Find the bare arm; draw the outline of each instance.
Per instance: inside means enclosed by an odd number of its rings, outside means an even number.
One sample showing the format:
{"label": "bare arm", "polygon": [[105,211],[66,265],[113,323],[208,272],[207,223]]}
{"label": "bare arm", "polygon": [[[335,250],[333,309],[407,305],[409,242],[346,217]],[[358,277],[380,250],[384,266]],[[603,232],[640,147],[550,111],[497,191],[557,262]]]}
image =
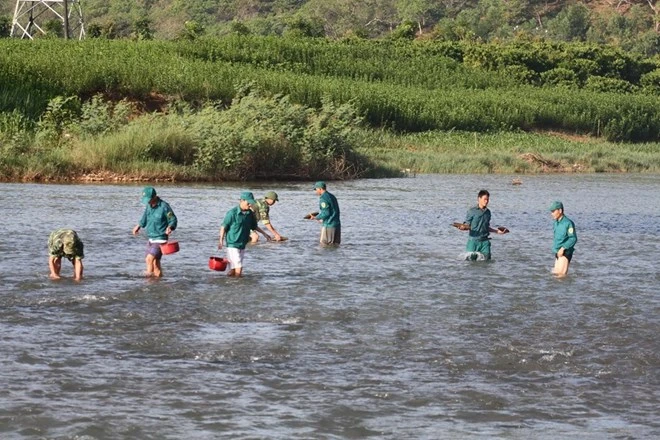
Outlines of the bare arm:
{"label": "bare arm", "polygon": [[73,262],[74,268],[74,280],[80,281],[83,277],[83,270],[84,268],[82,260],[79,258],[74,258]]}
{"label": "bare arm", "polygon": [[57,257],[53,255],[49,256],[49,263],[50,275],[49,275],[51,279],[60,279],[61,259],[61,257]]}
{"label": "bare arm", "polygon": [[225,238],[225,228],[223,225],[220,229],[219,238],[218,249],[222,249],[224,240]]}
{"label": "bare arm", "polygon": [[256,227],[255,230],[263,235],[267,240],[268,241],[272,241],[273,239],[262,229],[258,227]]}
{"label": "bare arm", "polygon": [[272,225],[273,224],[269,223],[265,225],[268,230],[273,234],[275,241],[279,241],[281,240],[281,236],[280,235],[275,229]]}

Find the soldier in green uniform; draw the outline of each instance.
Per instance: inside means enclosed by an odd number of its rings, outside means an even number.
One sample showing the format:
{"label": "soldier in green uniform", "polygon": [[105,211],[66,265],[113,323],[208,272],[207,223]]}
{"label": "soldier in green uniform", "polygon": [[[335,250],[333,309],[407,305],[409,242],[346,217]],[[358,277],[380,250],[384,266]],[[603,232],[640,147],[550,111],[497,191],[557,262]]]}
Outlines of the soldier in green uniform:
{"label": "soldier in green uniform", "polygon": [[148,237],[148,241],[145,256],[146,270],[145,275],[148,277],[162,277],[162,272],[161,261],[162,253],[160,245],[167,242],[169,236],[177,227],[178,223],[177,218],[169,204],[156,195],[156,190],[152,187],[148,186],[143,189],[141,202],[147,206],[139,222],[133,229],[133,235],[137,235],[141,228],[144,228]]}
{"label": "soldier in green uniform", "polygon": [[264,231],[259,228],[254,213],[250,208],[250,204],[255,206],[256,202],[252,193],[247,191],[241,193],[238,205],[227,212],[224,218],[220,229],[218,249],[222,249],[226,240],[226,252],[230,265],[227,276],[240,277],[242,274],[243,262],[246,245],[250,240],[250,234],[254,229],[263,235],[266,235]]}
{"label": "soldier in green uniform", "polygon": [[319,213],[315,215],[310,215],[310,219],[316,220],[322,223],[320,242],[323,245],[328,245],[330,244],[339,245],[341,241],[341,234],[340,211],[336,197],[326,190],[326,183],[322,181],[317,181],[314,186],[314,190],[319,197]]}
{"label": "soldier in green uniform", "polygon": [[489,192],[484,189],[478,192],[478,201],[477,205],[469,209],[466,215],[464,226],[460,229],[469,231],[469,238],[466,246],[466,250],[472,259],[476,259],[477,253],[482,254],[487,261],[491,258],[491,247],[489,233],[505,234],[507,230],[503,228],[501,229],[495,229],[490,227],[491,213],[487,206],[489,203]]}
{"label": "soldier in green uniform", "polygon": [[82,241],[74,230],[68,229],[57,229],[50,234],[48,241],[50,278],[53,279],[60,279],[62,257],[65,257],[72,262],[74,269],[74,280],[80,281],[83,277],[83,270],[84,246]]}
{"label": "soldier in green uniform", "polygon": [[551,204],[549,210],[554,221],[553,226],[554,239],[553,240],[553,251],[555,255],[555,264],[552,272],[556,275],[562,277],[566,275],[574,252],[574,248],[577,242],[577,236],[574,222],[564,215],[564,211],[563,202],[556,201]]}
{"label": "soldier in green uniform", "polygon": [[[272,239],[276,241],[281,241],[282,237],[275,229],[270,221],[269,214],[270,207],[279,201],[277,193],[273,191],[268,191],[262,199],[255,200],[255,204],[250,206],[258,222],[260,221],[273,235]],[[254,229],[251,233],[250,238],[252,243],[256,243],[260,237]],[[265,237],[269,242],[272,238],[269,235],[265,235]]]}

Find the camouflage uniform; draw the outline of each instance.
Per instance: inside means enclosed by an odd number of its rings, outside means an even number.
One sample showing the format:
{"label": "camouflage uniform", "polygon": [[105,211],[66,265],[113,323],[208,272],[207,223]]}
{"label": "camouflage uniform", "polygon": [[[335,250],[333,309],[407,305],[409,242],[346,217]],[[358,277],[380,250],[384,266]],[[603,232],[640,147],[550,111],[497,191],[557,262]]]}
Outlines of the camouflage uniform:
{"label": "camouflage uniform", "polygon": [[267,199],[262,199],[260,200],[256,200],[256,204],[252,205],[254,214],[257,221],[261,221],[265,225],[270,224],[269,215],[269,211],[270,207],[265,200]]}
{"label": "camouflage uniform", "polygon": [[58,229],[51,233],[48,240],[48,246],[50,255],[56,257],[65,257],[71,261],[75,258],[80,259],[84,259],[84,246],[82,242],[75,231],[70,229]]}

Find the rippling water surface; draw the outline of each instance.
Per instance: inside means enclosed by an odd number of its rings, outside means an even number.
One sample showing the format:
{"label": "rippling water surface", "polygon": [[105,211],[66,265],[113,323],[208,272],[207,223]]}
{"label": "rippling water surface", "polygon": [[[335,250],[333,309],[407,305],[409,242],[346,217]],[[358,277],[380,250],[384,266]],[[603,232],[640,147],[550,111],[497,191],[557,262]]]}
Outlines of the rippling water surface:
{"label": "rippling water surface", "polygon": [[[424,439],[448,438],[627,439],[660,437],[660,302],[658,293],[660,249],[660,175],[569,175],[524,177],[522,186],[511,185],[512,176],[420,176],[413,178],[329,183],[342,208],[342,246],[334,249],[318,247],[319,225],[301,218],[319,205],[310,183],[244,186],[259,195],[274,188],[282,200],[270,210],[274,225],[290,240],[283,243],[263,243],[247,248],[246,276],[238,281],[207,269],[208,256],[214,255],[220,221],[244,187],[160,185],[156,189],[178,214],[180,253],[163,257],[164,279],[156,281],[142,278],[144,238],[130,235],[142,212],[139,186],[0,184],[0,208],[3,236],[0,249],[0,438],[78,439],[355,438]],[[449,225],[462,220],[480,188],[490,189],[493,224],[509,226],[511,234],[494,237],[492,262],[461,262],[466,236]],[[85,244],[85,279],[80,283],[71,282],[72,265],[63,262],[63,281],[48,280],[46,241],[51,230],[61,227],[77,229]],[[546,206],[560,198],[577,226],[579,241],[569,277],[558,280],[551,275],[552,222]]]}

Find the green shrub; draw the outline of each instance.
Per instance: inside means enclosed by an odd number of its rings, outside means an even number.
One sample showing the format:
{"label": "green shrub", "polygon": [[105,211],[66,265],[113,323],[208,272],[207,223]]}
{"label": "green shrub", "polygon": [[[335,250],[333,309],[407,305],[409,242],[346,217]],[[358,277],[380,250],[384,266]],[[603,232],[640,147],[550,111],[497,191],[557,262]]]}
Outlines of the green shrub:
{"label": "green shrub", "polygon": [[194,165],[203,170],[236,179],[250,179],[268,177],[293,177],[302,178],[314,176],[343,177],[347,166],[359,170],[351,144],[351,131],[360,121],[354,109],[348,104],[337,106],[327,102],[318,110],[292,103],[288,96],[268,96],[257,90],[251,90],[247,87],[243,89],[228,109],[223,111],[211,106],[205,107],[191,122],[191,129],[198,135],[199,146]]}
{"label": "green shrub", "polygon": [[4,112],[0,113],[0,150],[3,156],[20,155],[29,152],[34,135],[34,124],[18,111],[14,110],[13,112]]}
{"label": "green shrub", "polygon": [[559,67],[544,72],[540,74],[541,83],[546,86],[550,86],[572,88],[578,88],[578,76],[571,70]]}
{"label": "green shrub", "polygon": [[559,63],[558,67],[567,69],[573,71],[576,75],[577,78],[580,83],[585,83],[588,77],[592,75],[597,75],[599,71],[599,65],[594,61],[589,59],[579,58],[573,58]]}
{"label": "green shrub", "polygon": [[37,126],[37,143],[43,148],[58,147],[68,141],[69,137],[65,136],[65,129],[75,122],[80,111],[80,99],[76,96],[72,96],[66,97],[58,96],[49,101],[45,112],[42,116]]}
{"label": "green shrub", "polygon": [[395,40],[413,40],[416,34],[417,27],[414,22],[410,21],[405,21],[399,25],[391,32],[390,37]]}
{"label": "green shrub", "polygon": [[125,99],[115,103],[104,99],[103,95],[98,94],[93,96],[91,100],[82,104],[79,126],[84,134],[95,135],[101,134],[116,130],[120,127],[127,124],[131,115],[134,110],[133,106]]}
{"label": "green shrub", "polygon": [[504,75],[514,78],[518,82],[522,84],[537,84],[540,79],[540,75],[536,72],[527,68],[526,66],[520,65],[510,65],[503,68],[502,71]]}
{"label": "green shrub", "polygon": [[610,119],[604,126],[603,133],[607,140],[616,142],[625,141],[639,142],[648,139],[658,139],[660,135],[660,122],[654,117],[642,106],[631,104],[623,107],[620,113]]}
{"label": "green shrub", "polygon": [[632,93],[634,90],[634,86],[628,82],[623,80],[598,76],[589,76],[585,84],[585,89],[598,92],[617,93]]}
{"label": "green shrub", "polygon": [[297,15],[289,20],[284,35],[288,37],[297,38],[304,38],[321,37],[325,36],[325,32],[323,24],[319,19],[307,18]]}
{"label": "green shrub", "polygon": [[643,75],[642,76],[640,82],[641,86],[647,91],[660,96],[660,69],[657,69]]}

